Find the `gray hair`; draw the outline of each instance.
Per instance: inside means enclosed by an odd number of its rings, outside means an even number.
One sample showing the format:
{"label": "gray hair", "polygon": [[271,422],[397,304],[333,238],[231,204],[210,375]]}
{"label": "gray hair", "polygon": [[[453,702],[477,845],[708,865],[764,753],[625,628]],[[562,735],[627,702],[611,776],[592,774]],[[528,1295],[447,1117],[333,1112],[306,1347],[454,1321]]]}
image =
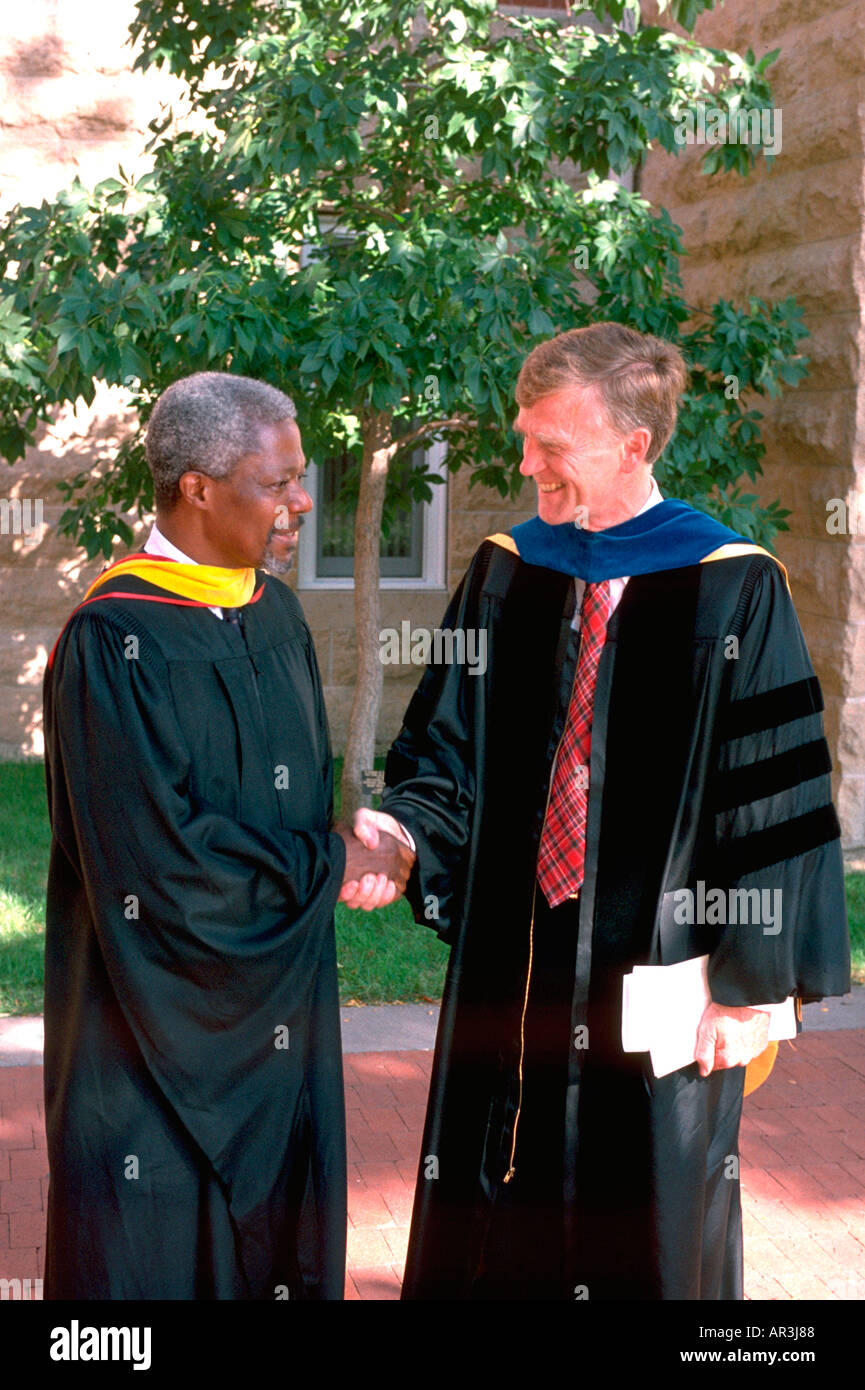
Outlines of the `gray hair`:
{"label": "gray hair", "polygon": [[267,383],[243,376],[219,372],[200,372],[176,381],[161,394],[149,419],[146,437],[146,456],[153,477],[156,505],[170,510],[179,498],[179,480],[185,472],[194,471],[216,478],[229,477],[243,456],[255,452],[260,446],[260,428],[296,419],[296,408],[290,397]]}

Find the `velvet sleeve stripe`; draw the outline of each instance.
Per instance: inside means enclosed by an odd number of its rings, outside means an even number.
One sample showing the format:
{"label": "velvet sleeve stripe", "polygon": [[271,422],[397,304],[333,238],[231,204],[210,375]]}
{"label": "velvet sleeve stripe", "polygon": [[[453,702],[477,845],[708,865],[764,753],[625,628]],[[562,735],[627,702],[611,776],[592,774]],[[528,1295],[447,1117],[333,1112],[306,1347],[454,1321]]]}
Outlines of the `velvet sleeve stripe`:
{"label": "velvet sleeve stripe", "polygon": [[772,865],[806,853],[840,837],[840,827],[834,807],[829,803],[811,812],[730,842],[722,852],[724,861],[722,869],[729,881],[734,881]]}
{"label": "velvet sleeve stripe", "polygon": [[824,707],[821,690],[816,676],[812,676],[735,702],[728,706],[721,721],[720,736],[723,740],[738,738],[787,723],[822,711]]}
{"label": "velvet sleeve stripe", "polygon": [[720,773],[717,779],[714,797],[714,808],[716,812],[729,810],[774,795],[831,772],[831,760],[825,739],[819,738],[783,753]]}

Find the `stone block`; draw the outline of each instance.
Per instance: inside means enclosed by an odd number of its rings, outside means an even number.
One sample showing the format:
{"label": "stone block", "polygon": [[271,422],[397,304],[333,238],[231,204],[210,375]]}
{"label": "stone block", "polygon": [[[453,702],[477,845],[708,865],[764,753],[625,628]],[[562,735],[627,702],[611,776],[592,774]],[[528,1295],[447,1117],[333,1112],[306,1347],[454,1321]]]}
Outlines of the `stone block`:
{"label": "stone block", "polygon": [[857,847],[865,844],[865,777],[857,775],[850,775],[841,777],[835,799],[835,803],[842,831],[842,844],[846,847]]}
{"label": "stone block", "polygon": [[15,631],[0,631],[0,685],[34,688],[40,691],[48,656],[60,631],[61,623],[55,628],[48,627],[27,632]]}
{"label": "stone block", "polygon": [[[780,456],[773,449],[773,455],[765,467],[759,486],[759,494],[762,500],[777,498],[792,513],[787,522],[793,535],[823,542],[828,536],[827,521],[833,512],[829,506],[833,499],[845,497],[849,488],[850,471],[839,468],[814,468]],[[782,533],[777,543],[783,547],[787,533]],[[846,544],[845,538],[833,539],[832,544]]]}
{"label": "stone block", "polygon": [[[862,160],[862,133],[857,98],[858,77],[838,84],[829,92],[802,92],[792,97],[777,87],[773,93],[773,117],[768,127],[764,125],[768,145],[774,136],[776,154],[770,166],[760,155],[745,177],[734,170],[706,176],[701,165],[704,157],[713,147],[711,140],[682,147],[678,155],[658,150],[648,156],[643,187],[652,200],[668,207],[676,220],[684,219],[687,210],[738,197],[744,191],[758,196],[768,188],[783,202],[795,205],[797,181],[803,173],[847,159]],[[711,102],[703,105],[711,133]]]}
{"label": "stone block", "polygon": [[40,75],[20,75],[8,78],[4,86],[4,108],[0,128],[7,136],[17,129],[32,131],[44,123],[49,140],[74,142],[134,134],[136,110],[129,88],[137,86],[136,80],[124,71],[114,75],[101,74],[97,82],[87,81],[78,71],[56,74],[50,82]]}
{"label": "stone block", "polygon": [[806,379],[808,389],[816,391],[854,390],[858,383],[861,369],[859,359],[859,340],[860,327],[857,314],[839,312],[831,315],[809,318],[810,335],[801,345],[800,350],[809,360],[808,375]]}
{"label": "stone block", "polygon": [[[732,249],[722,259],[712,255],[712,243],[683,260],[681,266],[684,298],[696,311],[707,312],[722,298],[742,307],[752,295],[770,302],[791,296],[795,298],[806,316],[806,327],[812,328],[815,314],[823,312],[857,311],[857,301],[852,287],[851,238],[839,240],[837,254],[825,246],[819,248],[786,246],[782,248],[759,246],[745,253]],[[828,259],[825,284],[815,262],[819,262],[821,254]],[[805,339],[799,350],[807,355],[809,342]]]}
{"label": "stone block", "polygon": [[[755,25],[763,45],[770,49],[782,42],[787,46],[798,46],[807,40],[809,26],[824,19],[827,13],[826,0],[762,0],[759,9],[748,6],[754,16]],[[843,23],[844,10],[853,6],[840,4],[835,11],[839,23]],[[735,0],[735,4],[742,5],[742,0]]]}
{"label": "stone block", "polygon": [[837,751],[840,733],[840,726],[844,713],[844,698],[823,688],[824,705],[823,722],[825,735],[829,746],[834,772],[838,771],[838,756]]}
{"label": "stone block", "polygon": [[802,625],[809,651],[824,690],[842,697],[849,693],[844,671],[844,659],[846,635],[846,626],[840,613],[832,615],[825,614],[817,624],[807,614]]}
{"label": "stone block", "polygon": [[[857,157],[845,158],[817,167],[812,167],[802,172],[800,194],[797,203],[799,218],[797,239],[800,243],[848,234],[857,236],[861,219],[861,198],[862,152]],[[819,237],[814,236],[815,230],[819,232]]]}
{"label": "stone block", "polygon": [[[846,692],[852,699],[865,700],[865,623],[857,624],[845,622],[841,639],[841,661],[842,677]],[[861,742],[860,746],[861,758],[860,766],[865,770],[865,706],[860,705],[856,711],[861,722],[860,727]]]}
{"label": "stone block", "polygon": [[[838,86],[856,82],[865,72],[865,12],[860,4],[850,3],[840,9],[826,8],[808,24],[790,32],[779,56],[772,68],[772,83],[787,101],[801,94],[822,94],[827,98]],[[763,33],[767,31],[768,21],[765,15],[762,20]]]}
{"label": "stone block", "polygon": [[[793,598],[806,636],[819,625],[822,632],[826,620],[835,618],[844,613],[849,586],[846,559],[847,551],[829,544],[811,542],[799,537],[786,535],[779,539],[777,547],[779,556],[788,569]],[[810,627],[811,619],[815,620],[814,629]]]}
{"label": "stone block", "polygon": [[860,775],[865,769],[865,694],[854,698],[845,700],[842,708],[837,745],[837,764],[843,773],[850,771]]}
{"label": "stone block", "polygon": [[[32,34],[28,37],[16,38],[9,37],[6,29],[6,36],[0,48],[0,72],[8,78],[37,77],[42,79],[59,77],[75,69],[72,57],[62,38],[55,33]],[[32,6],[27,8],[32,14]]]}
{"label": "stone block", "polygon": [[772,420],[766,434],[784,454],[797,463],[816,467],[853,465],[856,446],[855,419],[851,406],[850,393],[839,391],[812,391],[807,381],[783,397],[783,410],[766,411],[767,421]]}
{"label": "stone block", "polygon": [[[729,5],[725,4],[720,14],[704,13],[698,17],[694,32],[698,42],[706,45],[731,49],[743,52],[757,44],[758,22],[755,8],[739,3]],[[671,27],[666,17],[662,22],[665,27]]]}
{"label": "stone block", "polygon": [[53,626],[58,630],[83,595],[88,583],[98,574],[101,566],[96,566],[83,575],[70,578],[50,565],[43,570],[17,565],[1,569],[4,607],[11,632],[26,632]]}
{"label": "stone block", "polygon": [[[771,170],[771,175],[788,175],[851,158],[862,160],[862,134],[858,104],[861,77],[857,75],[836,83],[828,90],[800,89],[796,96],[784,90],[780,82],[774,92],[775,105],[781,114],[781,151]],[[797,55],[793,49],[787,57],[795,62]],[[774,68],[782,67],[780,56]]]}
{"label": "stone block", "polygon": [[[736,263],[735,270],[741,277],[743,295],[754,295],[770,301],[794,296],[806,316],[806,325],[814,332],[818,314],[858,314],[859,302],[854,283],[858,254],[857,239],[845,234],[836,238],[786,247],[780,252],[774,248],[758,248],[752,255]],[[709,303],[724,295],[722,269],[729,264],[725,259],[716,271],[719,287],[702,302]],[[800,349],[808,356],[810,339],[806,339]],[[712,286],[713,266],[706,265],[706,273]]]}
{"label": "stone block", "polygon": [[830,657],[825,656],[805,632],[805,637],[814,670],[825,698],[834,695],[840,697],[843,693],[839,675],[833,661]]}
{"label": "stone block", "polygon": [[17,684],[0,683],[0,747],[6,747],[20,755],[41,755],[44,751],[42,736],[42,704],[41,689],[28,687],[24,688]]}
{"label": "stone block", "polygon": [[865,545],[860,540],[849,547],[847,574],[848,584],[846,614],[849,622],[858,625],[865,623]]}

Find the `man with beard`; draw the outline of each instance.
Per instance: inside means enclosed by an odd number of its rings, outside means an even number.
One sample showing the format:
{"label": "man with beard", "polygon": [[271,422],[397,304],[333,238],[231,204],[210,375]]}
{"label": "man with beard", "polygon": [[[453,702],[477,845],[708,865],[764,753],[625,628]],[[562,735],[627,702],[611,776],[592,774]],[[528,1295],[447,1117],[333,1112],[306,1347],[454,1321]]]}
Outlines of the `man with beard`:
{"label": "man with beard", "polygon": [[[780,564],[766,552],[681,501],[662,498],[651,469],[672,434],[686,369],[675,346],[616,323],[596,323],[537,346],[523,366],[516,387],[523,474],[537,485],[538,517],[481,544],[442,624],[447,630],[486,633],[487,666],[483,676],[458,663],[428,667],[389,755],[382,811],[358,811],[354,829],[373,847],[381,830],[412,837],[419,859],[406,891],[418,921],[432,925],[452,948],[441,1014],[403,1293],[409,1299],[737,1299],[743,1297],[738,1135],[746,1066],[766,1059],[771,1016],[850,987],[843,872],[818,687]],[[657,1010],[627,1052],[623,1040],[623,980],[638,966],[672,966],[705,961],[707,996],[698,987],[688,1063],[656,1071],[645,1036],[677,1010]]]}
{"label": "man with beard", "polygon": [[155,405],[147,430],[147,454],[155,485],[156,523],[142,552],[110,566],[95,580],[58,639],[45,680],[46,767],[52,838],[46,917],[45,1084],[50,1180],[45,1288],[51,1299],[340,1299],[343,1295],[346,1217],[344,1110],[333,913],[344,880],[379,905],[404,886],[412,856],[391,837],[367,851],[348,831],[332,828],[332,762],[326,715],[311,637],[295,595],[274,576],[289,570],[310,500],[302,485],[304,458],[292,400],[263,382],[220,373],[200,373],[172,384]]}

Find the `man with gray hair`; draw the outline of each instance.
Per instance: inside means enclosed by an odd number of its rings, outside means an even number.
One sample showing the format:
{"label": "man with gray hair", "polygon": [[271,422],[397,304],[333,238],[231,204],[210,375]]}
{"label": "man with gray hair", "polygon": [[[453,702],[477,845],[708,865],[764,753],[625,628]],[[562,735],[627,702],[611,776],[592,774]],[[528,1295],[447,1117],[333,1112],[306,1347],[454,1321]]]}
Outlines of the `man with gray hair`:
{"label": "man with gray hair", "polygon": [[[821,697],[780,564],[766,552],[681,501],[662,498],[651,469],[673,432],[686,369],[675,346],[617,323],[596,323],[539,345],[523,365],[516,388],[523,474],[536,484],[538,517],[481,544],[441,626],[487,633],[487,672],[470,680],[463,665],[428,667],[389,755],[382,811],[358,811],[354,829],[372,847],[382,831],[405,835],[419,856],[406,893],[418,922],[431,924],[452,948],[422,1148],[403,1296],[410,1299],[713,1300],[743,1297],[738,1130],[747,1067],[749,1086],[772,1063],[769,1039],[795,1027],[793,1000],[845,993],[850,983],[839,825],[832,804]],[[632,1009],[638,982],[666,1003]],[[766,918],[733,910],[746,899],[773,905]]]}
{"label": "man with gray hair", "polygon": [[276,578],[293,564],[301,521],[313,504],[303,486],[304,458],[292,400],[268,384],[210,371],[175,382],[160,398],[150,418],[146,445],[156,493],[156,522],[143,551],[109,566],[91,585],[50,655],[44,693],[47,779],[52,838],[46,914],[45,1091],[50,1171],[45,1291],[50,1299],[341,1299],[344,1285],[346,1206],[344,1113],[333,911],[344,881],[387,902],[404,886],[413,856],[390,836],[372,851],[332,822],[333,770],[326,714],[312,640],[296,596]]}

